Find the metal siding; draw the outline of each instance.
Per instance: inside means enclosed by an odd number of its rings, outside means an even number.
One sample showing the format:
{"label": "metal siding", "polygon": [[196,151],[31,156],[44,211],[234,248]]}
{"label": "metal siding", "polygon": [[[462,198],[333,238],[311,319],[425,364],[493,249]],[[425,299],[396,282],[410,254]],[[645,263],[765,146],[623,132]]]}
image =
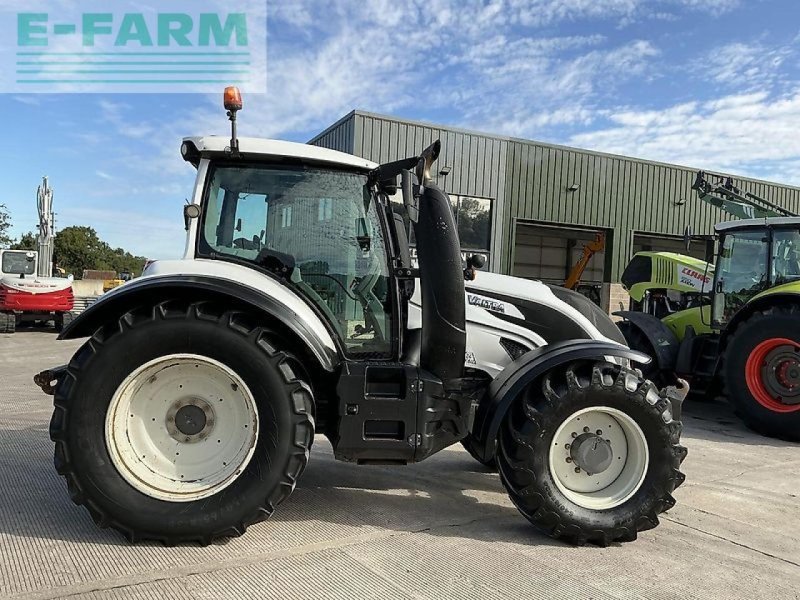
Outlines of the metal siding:
{"label": "metal siding", "polygon": [[315,145],[351,154],[357,154],[355,150],[354,122],[357,117],[354,112],[343,118],[311,140],[309,144]]}
{"label": "metal siding", "polygon": [[[725,219],[720,210],[699,201],[691,188],[696,170],[692,169],[514,139],[419,124],[357,112],[317,138],[313,143],[354,153],[374,161],[394,160],[417,153],[438,137],[443,145],[439,165],[453,168],[446,180],[446,189],[453,194],[493,198],[495,202],[492,229],[492,269],[510,273],[513,263],[514,223],[516,219],[609,229],[610,281],[616,281],[630,257],[634,232],[650,232],[682,236],[685,225],[691,225],[696,234],[711,234],[714,223]],[[738,186],[796,211],[800,210],[800,189],[733,176]],[[574,183],[581,185],[576,193],[565,191]],[[674,202],[683,198],[687,203],[679,207]]]}

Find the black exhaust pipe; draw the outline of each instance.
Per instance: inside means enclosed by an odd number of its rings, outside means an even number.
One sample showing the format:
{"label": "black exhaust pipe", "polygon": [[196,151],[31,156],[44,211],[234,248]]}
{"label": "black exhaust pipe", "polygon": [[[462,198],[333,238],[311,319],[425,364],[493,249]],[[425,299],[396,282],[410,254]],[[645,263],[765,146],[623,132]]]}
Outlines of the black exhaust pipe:
{"label": "black exhaust pipe", "polygon": [[424,183],[418,206],[418,221],[414,223],[422,294],[422,336],[420,366],[444,381],[463,377],[466,343],[465,318],[465,292],[463,268],[458,234],[452,209],[448,196],[427,178],[423,176]]}

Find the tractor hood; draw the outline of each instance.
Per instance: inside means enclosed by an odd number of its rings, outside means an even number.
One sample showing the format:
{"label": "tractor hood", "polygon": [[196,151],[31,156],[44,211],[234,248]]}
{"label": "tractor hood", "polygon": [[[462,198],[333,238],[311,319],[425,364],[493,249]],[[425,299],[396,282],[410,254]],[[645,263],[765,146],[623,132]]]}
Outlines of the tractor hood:
{"label": "tractor hood", "polygon": [[15,291],[19,293],[36,294],[44,294],[56,292],[71,288],[73,280],[72,276],[65,278],[43,277],[38,277],[31,275],[22,278],[18,275],[0,275],[0,286],[7,289]]}
{"label": "tractor hood", "polygon": [[653,289],[667,289],[687,293],[693,292],[697,293],[710,292],[714,274],[714,265],[693,257],[669,252],[640,252],[635,255],[623,272],[621,280],[633,300],[640,302],[646,291]]}
{"label": "tractor hood", "polygon": [[622,344],[626,342],[609,316],[589,299],[578,293],[559,286],[551,286],[538,281],[491,273],[478,272],[475,280],[467,283],[468,300],[471,304],[481,302],[480,297],[490,297],[497,300],[497,306],[484,305],[490,311],[506,315],[509,322],[518,321],[510,316],[511,307],[522,315],[523,326],[530,327],[550,343],[571,339],[606,339]]}

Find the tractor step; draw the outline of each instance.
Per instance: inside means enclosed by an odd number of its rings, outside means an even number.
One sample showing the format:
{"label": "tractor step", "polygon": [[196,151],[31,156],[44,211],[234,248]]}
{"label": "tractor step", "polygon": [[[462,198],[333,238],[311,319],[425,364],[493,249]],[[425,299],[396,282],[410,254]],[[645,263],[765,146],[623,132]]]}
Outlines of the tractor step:
{"label": "tractor step", "polygon": [[346,363],[337,387],[339,424],[332,442],[336,459],[361,464],[403,464],[420,461],[441,449],[466,437],[474,399],[485,391],[485,381],[466,378],[449,381],[446,388],[439,379],[414,366],[397,363],[382,363],[370,364]]}
{"label": "tractor step", "polygon": [[693,365],[691,381],[691,395],[698,397],[705,396],[713,390],[715,383],[715,378],[719,356],[719,336],[699,336],[695,342],[697,346],[695,353],[696,358]]}

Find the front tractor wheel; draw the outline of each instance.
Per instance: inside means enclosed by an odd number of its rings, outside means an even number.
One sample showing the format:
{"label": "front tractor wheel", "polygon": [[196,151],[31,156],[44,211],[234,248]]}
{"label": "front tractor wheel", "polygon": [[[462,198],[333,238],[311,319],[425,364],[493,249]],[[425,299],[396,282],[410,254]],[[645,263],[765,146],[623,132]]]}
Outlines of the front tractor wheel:
{"label": "front tractor wheel", "polygon": [[554,537],[576,544],[592,543],[603,545],[636,539],[637,533],[658,526],[658,514],[672,507],[675,502],[671,494],[685,479],[679,468],[687,452],[679,443],[681,424],[672,418],[670,401],[659,394],[655,386],[628,369],[609,363],[580,362],[554,369],[525,391],[508,412],[501,430],[497,457],[501,478],[514,504],[533,525]]}
{"label": "front tractor wheel", "polygon": [[793,441],[800,441],[800,322],[800,307],[776,308],[763,312],[757,312],[737,328],[724,351],[723,372],[726,395],[737,413],[749,428],[765,435]]}
{"label": "front tractor wheel", "polygon": [[206,544],[218,537],[243,534],[247,526],[270,516],[277,505],[289,495],[306,464],[314,435],[311,388],[299,378],[299,361],[279,347],[279,338],[249,315],[208,304],[167,302],[149,310],[125,314],[118,322],[99,331],[75,354],[56,390],[50,437],[55,441],[55,466],[66,479],[73,502],[86,506],[97,523],[118,529],[131,540],[158,540],[170,545],[191,540]]}

